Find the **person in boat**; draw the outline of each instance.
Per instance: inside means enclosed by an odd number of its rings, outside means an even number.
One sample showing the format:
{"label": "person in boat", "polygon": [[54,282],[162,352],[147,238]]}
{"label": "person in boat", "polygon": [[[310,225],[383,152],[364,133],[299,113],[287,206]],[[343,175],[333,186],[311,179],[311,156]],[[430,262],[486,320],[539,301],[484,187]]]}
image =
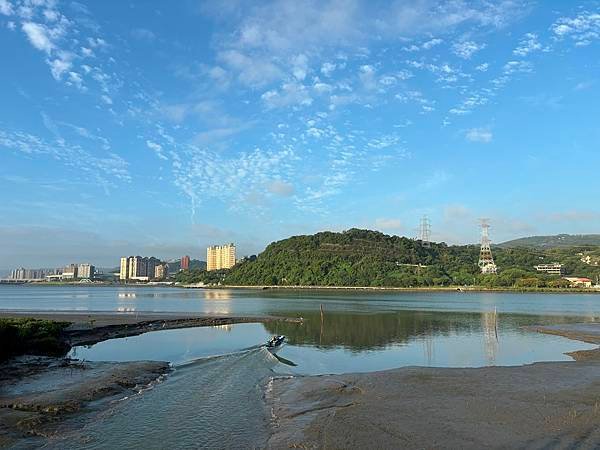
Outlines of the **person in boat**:
{"label": "person in boat", "polygon": [[282,336],[275,335],[267,342],[267,346],[269,347],[273,347],[277,346],[281,344],[285,338],[286,337]]}

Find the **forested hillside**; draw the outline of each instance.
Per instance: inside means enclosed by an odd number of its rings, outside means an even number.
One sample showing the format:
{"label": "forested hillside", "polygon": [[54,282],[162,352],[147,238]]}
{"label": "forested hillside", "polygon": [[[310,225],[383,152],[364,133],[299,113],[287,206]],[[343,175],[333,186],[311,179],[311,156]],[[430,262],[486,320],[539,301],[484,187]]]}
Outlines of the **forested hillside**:
{"label": "forested hillside", "polygon": [[526,237],[504,242],[498,245],[501,247],[508,248],[525,247],[546,249],[555,248],[581,246],[600,246],[600,234],[573,235],[565,234],[558,234],[560,235],[542,236],[536,236]]}
{"label": "forested hillside", "polygon": [[576,253],[565,253],[564,249],[547,251],[527,248],[494,248],[494,257],[499,268],[498,275],[481,275],[477,266],[479,246],[449,246],[443,243],[432,243],[429,248],[414,240],[368,230],[352,229],[341,233],[323,232],[312,235],[296,236],[270,244],[258,257],[242,261],[230,270],[210,273],[195,271],[181,276],[180,282],[200,281],[233,285],[353,286],[378,286],[401,287],[465,285],[533,287],[562,287],[566,285],[560,277],[538,274],[533,267],[538,264],[564,260],[568,273],[584,276],[596,277],[600,272],[600,267],[580,262],[581,256]]}

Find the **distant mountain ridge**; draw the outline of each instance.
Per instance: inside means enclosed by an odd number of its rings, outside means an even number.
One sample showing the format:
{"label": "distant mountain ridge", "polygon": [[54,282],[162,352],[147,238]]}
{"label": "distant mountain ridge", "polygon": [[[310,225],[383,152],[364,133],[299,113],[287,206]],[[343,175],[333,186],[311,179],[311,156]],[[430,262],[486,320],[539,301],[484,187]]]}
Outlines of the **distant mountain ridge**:
{"label": "distant mountain ridge", "polygon": [[558,234],[559,235],[537,236],[533,236],[516,239],[508,241],[498,244],[499,247],[508,248],[526,247],[531,248],[556,248],[578,246],[585,246],[589,245],[596,246],[600,246],[600,234],[584,234],[580,235]]}

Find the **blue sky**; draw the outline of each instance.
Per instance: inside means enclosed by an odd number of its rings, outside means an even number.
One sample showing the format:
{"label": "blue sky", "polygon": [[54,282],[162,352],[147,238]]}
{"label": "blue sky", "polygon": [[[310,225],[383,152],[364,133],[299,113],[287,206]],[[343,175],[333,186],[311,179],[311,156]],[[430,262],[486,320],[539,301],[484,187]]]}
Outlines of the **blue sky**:
{"label": "blue sky", "polygon": [[413,237],[421,214],[431,217],[434,240],[461,243],[478,241],[477,217],[490,217],[494,242],[531,234],[598,233],[600,222],[598,166],[600,159],[600,3],[593,1],[361,1],[355,0],[230,2],[87,2],[40,0],[0,0],[0,240],[0,267],[59,265],[84,259],[100,265],[115,265],[122,254],[144,254],[167,258],[188,254],[202,259],[207,244],[235,241],[241,254],[259,253],[267,243],[294,234],[362,227]]}

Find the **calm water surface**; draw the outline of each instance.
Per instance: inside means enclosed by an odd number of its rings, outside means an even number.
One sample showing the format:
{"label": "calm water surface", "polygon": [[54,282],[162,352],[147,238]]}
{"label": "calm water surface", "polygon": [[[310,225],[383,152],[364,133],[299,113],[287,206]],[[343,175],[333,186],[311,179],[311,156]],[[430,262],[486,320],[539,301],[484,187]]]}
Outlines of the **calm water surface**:
{"label": "calm water surface", "polygon": [[[450,367],[474,367],[490,365],[518,365],[538,361],[567,360],[566,352],[593,346],[559,337],[527,332],[521,328],[526,325],[600,320],[600,295],[586,294],[565,295],[500,293],[278,292],[246,290],[189,290],[170,288],[0,286],[0,309],[31,310],[128,311],[133,314],[138,311],[188,311],[204,314],[248,315],[279,315],[305,318],[304,324],[284,323],[252,324],[162,331],[75,348],[71,356],[87,360],[120,361],[148,359],[171,361],[175,371],[154,388],[117,404],[99,420],[90,421],[72,442],[74,446],[106,448],[120,444],[162,448],[176,446],[218,446],[231,448],[264,445],[268,429],[268,418],[262,400],[268,378],[280,374],[313,374],[373,371],[412,365]],[[273,334],[286,334],[288,342],[276,359],[258,346]],[[321,303],[326,311],[322,323],[319,311]],[[68,447],[63,440],[57,447]]]}

